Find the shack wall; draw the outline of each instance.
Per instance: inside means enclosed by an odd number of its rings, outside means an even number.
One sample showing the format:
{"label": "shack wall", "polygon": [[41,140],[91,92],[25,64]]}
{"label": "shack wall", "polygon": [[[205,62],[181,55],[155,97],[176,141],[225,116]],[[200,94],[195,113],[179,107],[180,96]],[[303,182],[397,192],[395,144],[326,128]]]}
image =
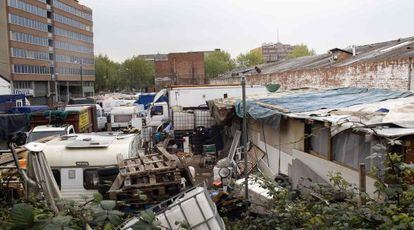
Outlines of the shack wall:
{"label": "shack wall", "polygon": [[291,167],[293,149],[304,150],[304,124],[302,121],[291,119],[282,119],[279,126],[277,128],[254,120],[249,120],[248,126],[250,139],[262,152],[267,153],[262,162],[259,162],[259,167],[266,176],[273,177],[280,173],[288,175]]}
{"label": "shack wall", "polygon": [[[338,67],[323,68],[289,71],[267,74],[262,74],[246,76],[247,84],[256,84],[263,85],[271,83],[276,83],[281,84],[281,89],[290,89],[306,87],[319,88],[330,88],[354,86],[355,87],[380,88],[399,90],[414,90],[414,85],[409,83],[413,78],[411,71],[412,67],[412,60],[408,58],[403,59],[379,61],[377,62],[367,62],[359,63]],[[231,77],[229,78],[218,78],[210,80],[210,84],[240,84],[240,77]]]}

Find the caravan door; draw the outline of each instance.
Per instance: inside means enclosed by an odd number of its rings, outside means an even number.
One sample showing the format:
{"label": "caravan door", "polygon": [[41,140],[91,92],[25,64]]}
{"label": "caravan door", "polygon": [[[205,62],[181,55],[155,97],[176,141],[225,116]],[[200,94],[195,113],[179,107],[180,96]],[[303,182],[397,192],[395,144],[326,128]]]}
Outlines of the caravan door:
{"label": "caravan door", "polygon": [[94,192],[96,192],[96,190],[86,190],[84,187],[84,169],[82,168],[62,168],[60,169],[61,179],[61,193],[63,198],[71,200],[79,200],[79,195],[84,195],[87,197],[92,197]]}

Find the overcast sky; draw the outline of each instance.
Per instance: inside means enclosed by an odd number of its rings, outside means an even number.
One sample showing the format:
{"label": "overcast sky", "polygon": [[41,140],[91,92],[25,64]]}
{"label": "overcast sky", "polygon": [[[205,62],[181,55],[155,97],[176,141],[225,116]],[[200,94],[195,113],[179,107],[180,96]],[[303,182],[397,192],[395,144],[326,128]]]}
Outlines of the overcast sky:
{"label": "overcast sky", "polygon": [[93,8],[95,50],[95,54],[106,54],[114,60],[120,61],[138,54],[165,53],[180,51],[188,51],[211,50],[218,48],[228,51],[234,57],[241,53],[259,46],[264,42],[277,42],[277,28],[279,32],[279,40],[283,43],[293,44],[304,43],[319,53],[324,53],[331,48],[390,40],[402,37],[414,36],[414,0],[280,0],[117,0],[79,0],[83,4]]}

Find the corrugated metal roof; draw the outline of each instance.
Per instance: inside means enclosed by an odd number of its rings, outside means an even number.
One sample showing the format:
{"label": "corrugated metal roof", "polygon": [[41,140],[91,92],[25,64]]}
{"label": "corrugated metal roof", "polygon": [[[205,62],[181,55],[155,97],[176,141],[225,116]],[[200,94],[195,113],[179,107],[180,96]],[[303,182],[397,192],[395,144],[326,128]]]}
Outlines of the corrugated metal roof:
{"label": "corrugated metal roof", "polygon": [[[343,60],[338,60],[334,61],[332,58],[332,54],[328,52],[328,53],[285,60],[279,62],[264,64],[258,66],[261,70],[261,74],[282,73],[280,72],[299,70],[326,68],[345,66],[360,62],[365,62],[395,59],[414,56],[414,37],[408,37],[384,42],[355,46],[356,56],[352,56],[352,48],[341,49],[337,48],[331,49],[337,51],[343,50],[351,55],[347,58]],[[243,67],[244,68],[235,69],[221,76],[223,78],[228,78],[241,73],[242,72],[247,75],[253,75],[257,74],[254,68]]]}

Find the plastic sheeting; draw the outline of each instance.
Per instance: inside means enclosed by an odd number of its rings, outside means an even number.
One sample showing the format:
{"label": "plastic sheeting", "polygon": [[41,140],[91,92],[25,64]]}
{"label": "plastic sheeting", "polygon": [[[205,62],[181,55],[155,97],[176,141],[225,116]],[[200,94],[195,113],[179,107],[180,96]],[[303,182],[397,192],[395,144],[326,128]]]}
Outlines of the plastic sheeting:
{"label": "plastic sheeting", "polygon": [[[323,92],[302,93],[284,96],[279,98],[265,98],[248,101],[246,105],[247,114],[255,119],[262,119],[273,125],[278,125],[282,114],[307,112],[324,109],[331,109],[348,107],[361,104],[377,102],[392,99],[407,97],[414,94],[410,92],[393,91],[384,89],[373,89],[348,87],[322,91]],[[235,107],[236,113],[239,117],[243,116],[242,102],[237,100]],[[268,105],[266,107],[262,105]]]}
{"label": "plastic sheeting", "polygon": [[49,207],[57,213],[59,211],[56,205],[55,201],[61,199],[61,194],[50,167],[43,152],[29,152],[28,157],[28,177],[37,183],[39,187],[35,186],[29,186],[29,194],[39,195],[41,191],[41,193],[44,197],[49,205]]}
{"label": "plastic sheeting", "polygon": [[10,113],[28,113],[44,111],[49,110],[49,107],[45,105],[39,105],[37,106],[27,106],[15,107],[12,109],[11,109]]}
{"label": "plastic sheeting", "polygon": [[[156,95],[156,93],[144,93],[138,96],[140,97],[133,103],[136,104],[140,104],[144,105],[144,108],[145,110],[148,109],[150,103],[152,103]],[[168,101],[168,97],[167,96],[163,96],[155,102],[166,102]]]}
{"label": "plastic sheeting", "polygon": [[24,114],[1,114],[0,117],[0,128],[1,126],[0,133],[0,141],[7,141],[9,136],[10,136],[17,133],[26,131],[29,122],[28,117]]}

